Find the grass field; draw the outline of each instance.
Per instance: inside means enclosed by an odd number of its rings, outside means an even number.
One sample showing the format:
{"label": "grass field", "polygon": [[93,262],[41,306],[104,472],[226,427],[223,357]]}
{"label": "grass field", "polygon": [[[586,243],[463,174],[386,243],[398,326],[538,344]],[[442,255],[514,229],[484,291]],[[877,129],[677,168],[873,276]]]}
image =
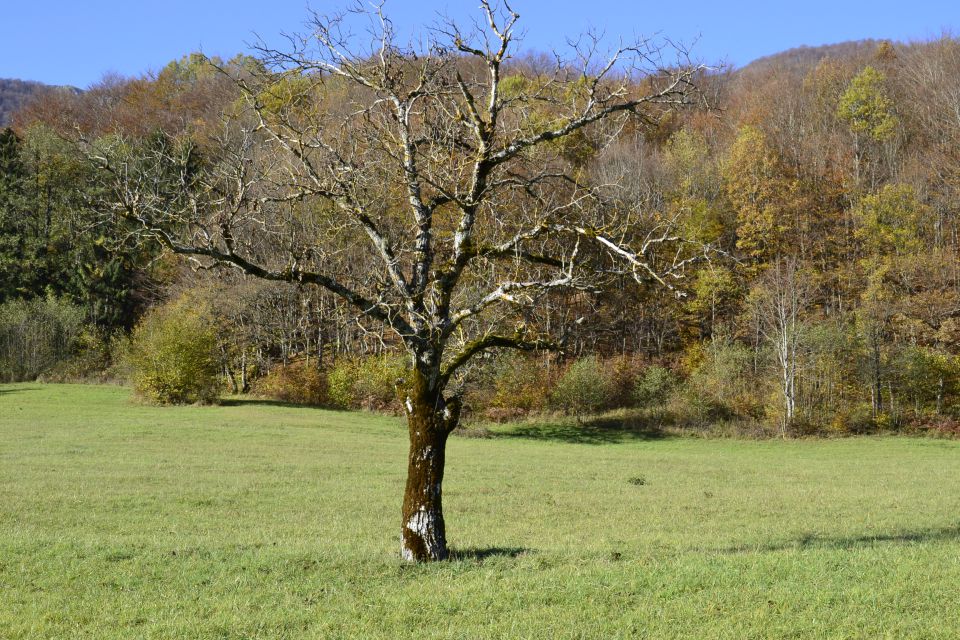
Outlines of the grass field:
{"label": "grass field", "polygon": [[957,638],[960,633],[960,442],[886,437],[817,441],[749,441],[643,437],[607,432],[580,437],[573,427],[503,427],[490,439],[451,439],[444,498],[454,562],[410,567],[397,560],[406,439],[400,419],[248,402],[216,407],[154,408],[132,404],[125,389],[111,387],[0,385],[0,638]]}

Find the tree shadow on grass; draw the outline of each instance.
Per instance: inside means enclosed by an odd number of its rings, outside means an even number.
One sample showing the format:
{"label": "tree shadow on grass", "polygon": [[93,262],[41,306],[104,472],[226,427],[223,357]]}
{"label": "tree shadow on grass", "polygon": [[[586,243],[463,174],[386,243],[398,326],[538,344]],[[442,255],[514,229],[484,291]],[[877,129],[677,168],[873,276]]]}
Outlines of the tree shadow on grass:
{"label": "tree shadow on grass", "polygon": [[795,539],[782,542],[752,546],[742,545],[718,549],[723,554],[735,554],[812,549],[828,549],[849,550],[888,543],[893,544],[901,544],[935,542],[947,542],[960,540],[960,524],[949,526],[886,534],[872,534],[853,536],[824,537],[813,534],[807,534]]}
{"label": "tree shadow on grass", "polygon": [[539,440],[548,440],[579,444],[610,444],[631,441],[648,441],[665,439],[671,437],[661,429],[658,422],[633,416],[628,417],[618,416],[599,416],[578,422],[568,419],[562,419],[552,422],[521,423],[503,430],[494,431],[490,434],[496,438],[513,438]]}
{"label": "tree shadow on grass", "polygon": [[469,561],[484,562],[485,560],[499,558],[517,558],[523,556],[532,554],[533,550],[528,548],[518,547],[487,547],[485,548],[471,548],[459,550],[455,549],[451,550],[450,555],[450,561]]}
{"label": "tree shadow on grass", "polygon": [[0,395],[10,394],[23,392],[36,391],[41,389],[38,387],[31,387],[15,386],[13,387],[0,387]]}
{"label": "tree shadow on grass", "polygon": [[327,411],[340,411],[336,408],[315,405],[298,403],[260,398],[228,397],[220,400],[219,405],[226,407],[253,406],[263,406],[289,408],[304,409],[317,409]]}

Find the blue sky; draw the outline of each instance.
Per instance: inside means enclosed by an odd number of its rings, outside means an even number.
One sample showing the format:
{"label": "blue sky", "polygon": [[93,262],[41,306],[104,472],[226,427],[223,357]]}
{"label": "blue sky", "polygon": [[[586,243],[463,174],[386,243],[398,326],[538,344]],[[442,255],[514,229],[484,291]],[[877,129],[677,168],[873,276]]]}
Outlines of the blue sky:
{"label": "blue sky", "polygon": [[[245,50],[257,33],[269,43],[281,44],[280,33],[299,30],[306,16],[307,0],[169,0],[161,2],[134,0],[0,0],[0,76],[87,87],[108,72],[130,75],[160,68],[169,61],[197,49],[211,55],[229,56]],[[564,45],[565,37],[591,27],[602,30],[611,38],[659,33],[688,43],[696,40],[695,56],[706,62],[728,61],[740,66],[758,57],[799,45],[815,45],[868,37],[904,40],[927,39],[948,30],[960,36],[960,0],[881,0],[719,1],[513,0],[526,33],[523,49],[546,50]],[[455,17],[477,15],[478,0],[390,0],[387,10],[401,32],[409,33],[434,20],[440,11]],[[342,0],[312,0],[309,5],[322,13],[344,5]]]}

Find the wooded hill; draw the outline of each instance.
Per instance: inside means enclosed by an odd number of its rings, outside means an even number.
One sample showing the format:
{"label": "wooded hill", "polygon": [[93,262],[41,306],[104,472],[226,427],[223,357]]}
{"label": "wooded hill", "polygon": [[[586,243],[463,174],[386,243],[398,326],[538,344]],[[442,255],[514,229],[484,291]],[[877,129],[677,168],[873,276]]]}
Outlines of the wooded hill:
{"label": "wooded hill", "polygon": [[[686,109],[659,108],[642,125],[623,126],[611,143],[592,131],[552,149],[551,159],[595,185],[613,185],[604,195],[617,215],[634,215],[640,226],[652,220],[674,220],[685,239],[717,249],[709,259],[690,264],[674,281],[680,294],[626,270],[612,276],[602,289],[551,293],[533,310],[507,312],[495,321],[512,327],[549,326],[563,346],[561,353],[489,357],[470,373],[466,405],[480,415],[512,415],[551,408],[640,406],[662,421],[702,427],[720,421],[763,430],[844,432],[894,428],[955,430],[960,398],[960,41],[946,37],[910,45],[871,41],[793,50],[756,61],[741,70],[702,74],[695,79],[707,103]],[[0,215],[5,220],[0,245],[0,301],[55,297],[79,306],[100,337],[128,330],[149,306],[184,295],[203,302],[217,332],[222,371],[240,391],[267,373],[292,385],[304,364],[317,375],[315,396],[329,402],[327,375],[334,359],[388,354],[399,344],[383,323],[371,322],[322,287],[248,279],[231,270],[189,270],[187,263],[142,242],[107,251],[126,233],[123,225],[100,217],[107,188],[83,154],[56,135],[80,127],[92,140],[121,132],[130,141],[160,146],[187,139],[211,155],[222,115],[235,107],[242,91],[218,67],[241,77],[250,59],[211,63],[192,55],[149,77],[110,80],[82,94],[48,93],[18,114],[0,152]],[[390,392],[362,390],[356,373],[339,403],[390,404]],[[538,76],[538,59],[513,60],[504,72],[519,88]],[[312,98],[292,80],[285,94],[270,95],[278,109]],[[345,270],[370,259],[363,248],[344,240]]]}
{"label": "wooded hill", "polygon": [[7,126],[15,113],[32,99],[40,94],[50,91],[65,91],[78,94],[79,90],[71,87],[56,87],[37,82],[27,81],[16,79],[8,79],[0,78],[0,127]]}

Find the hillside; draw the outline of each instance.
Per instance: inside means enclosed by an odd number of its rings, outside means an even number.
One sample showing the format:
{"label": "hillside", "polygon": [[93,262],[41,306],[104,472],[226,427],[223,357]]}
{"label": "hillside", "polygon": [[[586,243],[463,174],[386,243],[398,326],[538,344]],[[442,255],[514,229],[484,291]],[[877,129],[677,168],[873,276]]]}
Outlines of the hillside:
{"label": "hillside", "polygon": [[814,67],[822,60],[826,58],[843,59],[854,59],[861,55],[870,54],[875,51],[880,41],[872,39],[852,41],[815,46],[802,46],[789,49],[756,59],[739,69],[738,73],[746,76],[757,75],[764,75],[774,71],[778,73],[797,74],[804,74]]}
{"label": "hillside", "polygon": [[0,78],[0,127],[8,125],[13,114],[32,98],[40,93],[47,91],[63,90],[75,92],[80,90],[73,87],[57,87],[37,82],[14,79],[6,79]]}
{"label": "hillside", "polygon": [[[795,72],[805,73],[825,57],[844,58],[854,57],[863,52],[873,51],[878,44],[877,40],[861,40],[815,46],[801,46],[759,58],[742,67],[737,71],[737,75],[748,76],[756,74],[765,74],[773,71],[790,73]],[[0,78],[0,127],[8,125],[14,112],[40,92],[61,89],[77,92],[81,91],[74,87],[58,87],[32,81]]]}

